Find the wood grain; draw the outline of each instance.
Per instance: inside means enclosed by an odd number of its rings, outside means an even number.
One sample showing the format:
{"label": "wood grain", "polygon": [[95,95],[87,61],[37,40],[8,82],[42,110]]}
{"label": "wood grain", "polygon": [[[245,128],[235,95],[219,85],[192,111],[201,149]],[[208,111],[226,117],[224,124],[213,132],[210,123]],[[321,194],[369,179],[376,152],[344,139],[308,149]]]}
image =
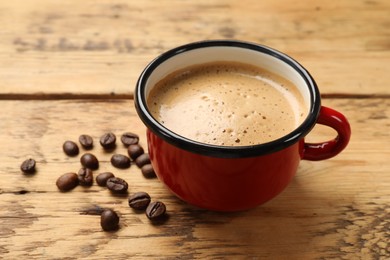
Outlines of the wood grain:
{"label": "wood grain", "polygon": [[[166,259],[222,259],[387,259],[390,255],[389,238],[390,222],[390,165],[387,160],[390,156],[389,142],[390,124],[389,99],[325,99],[323,104],[341,111],[350,119],[353,133],[350,145],[343,153],[332,159],[319,162],[302,161],[296,177],[287,189],[275,199],[252,210],[229,214],[206,211],[190,206],[171,195],[157,179],[145,179],[134,164],[129,170],[114,169],[109,163],[110,153],[105,153],[97,142],[100,135],[107,131],[112,131],[118,135],[126,131],[132,131],[142,136],[141,143],[145,146],[145,128],[137,117],[131,100],[1,101],[0,139],[3,143],[0,152],[0,259],[105,259],[145,259],[149,258]],[[57,190],[54,182],[61,173],[80,169],[79,157],[67,157],[62,151],[62,143],[66,140],[77,140],[78,136],[85,133],[94,136],[95,146],[93,152],[102,161],[98,172],[109,170],[129,181],[130,193],[142,190],[149,192],[154,200],[163,200],[168,206],[169,219],[161,225],[152,225],[144,215],[134,212],[127,206],[127,196],[115,196],[95,184],[89,188],[78,187],[70,192],[62,193]],[[116,232],[105,232],[101,230],[96,212],[99,207],[116,209],[121,217],[120,229]],[[23,175],[19,169],[20,164],[27,156],[37,159],[37,173],[31,176]],[[322,140],[332,137],[332,132],[325,128],[316,127],[307,139],[311,141]],[[125,153],[125,148],[119,143],[114,153]]]}
{"label": "wood grain", "polygon": [[26,94],[83,98],[100,95],[107,97],[131,97],[136,80],[146,64],[159,54],[169,49],[188,42],[209,39],[238,39],[268,45],[287,53],[299,61],[313,74],[323,93],[388,96],[390,79],[387,75],[388,64],[390,60],[389,17],[390,2],[385,0],[367,1],[353,1],[349,0],[297,2],[292,0],[272,1],[256,1],[252,0],[236,1],[209,0],[193,1],[168,0],[158,1],[111,1],[107,0],[54,2],[49,0],[30,1],[14,0],[0,3],[0,60],[0,99],[19,98]]}
{"label": "wood grain", "polygon": [[[121,0],[54,1],[48,0],[30,1],[15,0],[0,2],[0,138],[2,146],[0,150],[0,259],[279,259],[390,259],[390,110],[388,65],[390,61],[389,16],[390,2],[385,0],[363,1],[342,0],[336,1],[296,1],[214,0],[184,1],[180,0],[144,1]],[[125,171],[114,168],[110,163],[112,153],[127,153],[120,143],[113,152],[105,152],[98,143],[99,136],[110,130],[119,136],[127,130],[141,135],[141,144],[145,147],[145,128],[136,115],[132,99],[135,82],[147,63],[159,54],[178,45],[205,39],[237,39],[265,44],[285,52],[302,63],[316,79],[323,97],[323,105],[339,110],[349,118],[352,128],[351,142],[345,151],[333,159],[318,162],[302,161],[296,177],[285,191],[270,202],[251,210],[235,213],[220,213],[198,209],[177,199],[156,179],[145,179],[135,164]],[[68,157],[61,151],[64,140],[77,140],[80,134],[91,134],[96,142],[92,151],[100,159],[100,168],[95,172],[111,171],[129,182],[129,192],[148,191],[153,199],[166,202],[169,216],[164,223],[152,224],[144,214],[132,211],[127,204],[127,195],[116,196],[95,184],[91,188],[77,187],[70,192],[60,193],[55,185],[56,178],[66,172],[79,170],[79,157]],[[102,232],[98,211],[103,208],[113,208],[121,215],[120,228],[117,232]],[[327,127],[316,126],[306,139],[309,143],[334,138],[335,132]],[[37,159],[37,173],[25,176],[19,168],[23,160],[30,157]]]}

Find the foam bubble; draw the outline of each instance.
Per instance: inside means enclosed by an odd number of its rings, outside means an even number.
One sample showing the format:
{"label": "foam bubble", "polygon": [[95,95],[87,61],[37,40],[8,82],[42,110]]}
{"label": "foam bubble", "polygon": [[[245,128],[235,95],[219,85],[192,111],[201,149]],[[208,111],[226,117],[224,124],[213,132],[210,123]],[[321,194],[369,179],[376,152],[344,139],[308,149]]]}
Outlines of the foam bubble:
{"label": "foam bubble", "polygon": [[204,94],[201,98],[202,100],[209,101],[209,97],[205,95]]}

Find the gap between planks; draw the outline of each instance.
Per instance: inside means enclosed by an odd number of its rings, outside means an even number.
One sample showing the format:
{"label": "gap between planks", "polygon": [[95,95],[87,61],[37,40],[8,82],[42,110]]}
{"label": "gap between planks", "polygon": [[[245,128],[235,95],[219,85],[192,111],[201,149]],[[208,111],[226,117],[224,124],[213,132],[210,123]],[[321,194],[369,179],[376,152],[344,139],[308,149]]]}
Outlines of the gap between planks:
{"label": "gap between planks", "polygon": [[[135,96],[132,94],[117,94],[113,93],[107,94],[73,94],[69,93],[63,94],[48,94],[39,93],[35,94],[0,94],[0,100],[18,101],[19,100],[103,100],[132,100]],[[358,94],[336,93],[329,93],[325,94],[321,94],[321,99],[386,99],[390,98],[390,94]]]}

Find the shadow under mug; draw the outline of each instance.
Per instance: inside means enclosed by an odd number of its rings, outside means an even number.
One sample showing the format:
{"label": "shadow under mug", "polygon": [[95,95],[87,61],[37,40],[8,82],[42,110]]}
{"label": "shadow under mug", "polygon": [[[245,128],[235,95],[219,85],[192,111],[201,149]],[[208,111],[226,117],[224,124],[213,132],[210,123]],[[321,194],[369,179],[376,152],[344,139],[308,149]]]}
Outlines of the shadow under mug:
{"label": "shadow under mug", "polygon": [[[183,200],[198,207],[220,211],[234,211],[243,210],[255,207],[273,198],[283,191],[296,173],[300,160],[321,160],[331,158],[343,150],[349,142],[351,131],[348,121],[342,114],[332,109],[321,106],[320,94],[314,79],[300,64],[288,56],[278,51],[262,45],[239,41],[216,40],[191,43],[170,50],[156,58],[144,69],[137,82],[135,93],[135,106],[139,116],[147,128],[148,150],[152,164],[159,179],[176,195]],[[270,142],[256,145],[231,147],[206,144],[185,138],[171,131],[158,122],[151,114],[147,106],[147,96],[158,81],[173,72],[192,65],[205,63],[215,61],[234,61],[249,64],[266,69],[289,80],[296,85],[309,108],[307,117],[300,126],[290,133],[280,138]],[[305,143],[304,138],[317,123],[331,127],[337,131],[337,135],[334,139],[320,143]]]}

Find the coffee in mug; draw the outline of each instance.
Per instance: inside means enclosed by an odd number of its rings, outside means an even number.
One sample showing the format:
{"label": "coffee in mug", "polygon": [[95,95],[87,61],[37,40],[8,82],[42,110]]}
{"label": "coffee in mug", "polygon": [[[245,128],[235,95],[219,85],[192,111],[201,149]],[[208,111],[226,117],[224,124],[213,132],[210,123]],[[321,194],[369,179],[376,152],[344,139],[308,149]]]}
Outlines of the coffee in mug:
{"label": "coffee in mug", "polygon": [[[337,155],[346,147],[350,139],[351,131],[348,121],[342,114],[332,109],[321,105],[321,97],[316,83],[307,70],[291,57],[267,46],[240,41],[213,40],[186,44],[165,52],[149,63],[139,77],[135,91],[135,107],[140,118],[147,127],[146,134],[150,159],[157,176],[169,190],[183,200],[198,207],[220,211],[235,211],[249,209],[262,204],[275,197],[287,187],[296,173],[301,160],[324,160]],[[317,123],[333,128],[337,133],[335,138],[317,143],[306,142],[305,137]]]}
{"label": "coffee in mug", "polygon": [[225,61],[219,61],[195,65],[181,69],[170,74],[159,81],[149,94],[147,101],[151,113],[163,126],[184,137],[203,143],[225,146],[246,146],[269,142],[278,139],[291,132],[301,124],[308,114],[308,107],[296,86],[288,80],[265,69],[251,65],[237,62]]}

